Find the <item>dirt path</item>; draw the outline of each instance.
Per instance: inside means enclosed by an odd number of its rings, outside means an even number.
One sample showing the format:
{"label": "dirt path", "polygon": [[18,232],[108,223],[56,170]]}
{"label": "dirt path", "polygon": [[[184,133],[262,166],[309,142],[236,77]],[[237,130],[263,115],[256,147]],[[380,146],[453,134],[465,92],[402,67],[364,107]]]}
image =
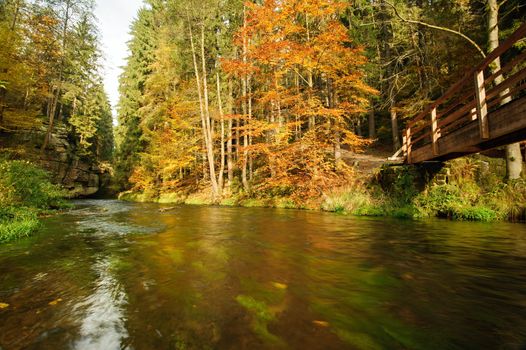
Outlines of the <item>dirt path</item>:
{"label": "dirt path", "polygon": [[354,166],[358,173],[366,176],[370,176],[374,174],[376,170],[380,168],[384,164],[389,162],[388,158],[394,153],[384,149],[376,149],[372,148],[367,150],[363,153],[354,153],[350,151],[346,150],[342,150],[342,159],[349,165]]}

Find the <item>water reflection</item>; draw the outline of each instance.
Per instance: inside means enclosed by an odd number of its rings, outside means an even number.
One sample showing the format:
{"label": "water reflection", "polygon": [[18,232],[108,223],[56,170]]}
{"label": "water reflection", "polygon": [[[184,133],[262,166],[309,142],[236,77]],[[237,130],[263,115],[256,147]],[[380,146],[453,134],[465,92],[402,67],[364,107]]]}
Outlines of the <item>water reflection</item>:
{"label": "water reflection", "polygon": [[74,311],[82,314],[81,319],[81,325],[79,331],[79,338],[74,345],[74,349],[85,350],[97,350],[101,349],[112,350],[117,350],[123,348],[121,344],[125,344],[128,335],[125,325],[125,320],[124,309],[127,303],[126,295],[118,281],[111,275],[111,267],[109,259],[104,259],[97,262],[94,269],[98,277],[95,283],[94,292],[82,301],[74,306]]}
{"label": "water reflection", "polygon": [[8,308],[0,309],[0,347],[7,349],[278,349],[467,349],[497,348],[519,349],[526,341],[526,225],[458,223],[443,221],[416,222],[379,219],[359,219],[324,213],[282,210],[182,206],[162,212],[157,205],[123,203],[115,201],[87,201],[77,210],[62,216],[48,219],[41,234],[19,243],[0,247],[0,303],[10,304]]}

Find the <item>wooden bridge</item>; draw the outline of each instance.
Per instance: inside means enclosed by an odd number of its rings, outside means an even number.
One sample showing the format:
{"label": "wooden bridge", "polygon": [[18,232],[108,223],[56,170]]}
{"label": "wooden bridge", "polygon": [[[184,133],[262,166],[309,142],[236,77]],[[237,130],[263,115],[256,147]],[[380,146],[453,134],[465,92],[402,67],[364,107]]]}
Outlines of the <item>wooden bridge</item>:
{"label": "wooden bridge", "polygon": [[[526,37],[526,22],[510,37],[486,57],[484,61],[454,85],[441,97],[433,103],[426,107],[424,111],[408,124],[403,134],[403,146],[393,157],[402,155],[405,162],[411,164],[429,161],[441,161],[483,151],[516,142],[526,140],[526,50],[519,54],[513,46]],[[490,68],[497,58],[503,63],[500,70],[492,72]]]}

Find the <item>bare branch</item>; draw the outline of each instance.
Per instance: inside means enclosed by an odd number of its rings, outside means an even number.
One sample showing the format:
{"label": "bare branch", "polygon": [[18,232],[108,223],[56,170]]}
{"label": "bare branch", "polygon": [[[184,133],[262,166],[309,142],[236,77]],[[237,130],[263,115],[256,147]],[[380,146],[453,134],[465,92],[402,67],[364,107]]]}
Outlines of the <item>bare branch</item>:
{"label": "bare branch", "polygon": [[430,28],[447,32],[454,34],[461,37],[470,43],[480,53],[483,58],[487,57],[486,56],[483,50],[478,46],[476,42],[464,34],[458,31],[448,28],[434,25],[420,21],[414,20],[410,20],[402,17],[394,5],[386,1],[384,2],[389,5],[394,11],[395,15],[402,21],[407,23],[418,24]]}

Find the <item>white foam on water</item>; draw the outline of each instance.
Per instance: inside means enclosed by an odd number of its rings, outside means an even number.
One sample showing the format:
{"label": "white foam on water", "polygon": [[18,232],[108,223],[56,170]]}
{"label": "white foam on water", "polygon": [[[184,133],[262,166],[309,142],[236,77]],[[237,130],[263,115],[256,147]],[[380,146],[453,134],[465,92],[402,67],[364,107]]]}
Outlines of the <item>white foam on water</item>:
{"label": "white foam on water", "polygon": [[96,286],[93,294],[92,294],[76,305],[76,309],[83,310],[84,315],[81,322],[80,337],[75,343],[73,348],[80,350],[97,350],[101,349],[110,350],[118,350],[122,348],[121,344],[129,336],[125,326],[125,319],[124,308],[127,303],[127,297],[119,283],[111,274],[109,259],[98,261],[95,268],[99,276],[96,282]]}

